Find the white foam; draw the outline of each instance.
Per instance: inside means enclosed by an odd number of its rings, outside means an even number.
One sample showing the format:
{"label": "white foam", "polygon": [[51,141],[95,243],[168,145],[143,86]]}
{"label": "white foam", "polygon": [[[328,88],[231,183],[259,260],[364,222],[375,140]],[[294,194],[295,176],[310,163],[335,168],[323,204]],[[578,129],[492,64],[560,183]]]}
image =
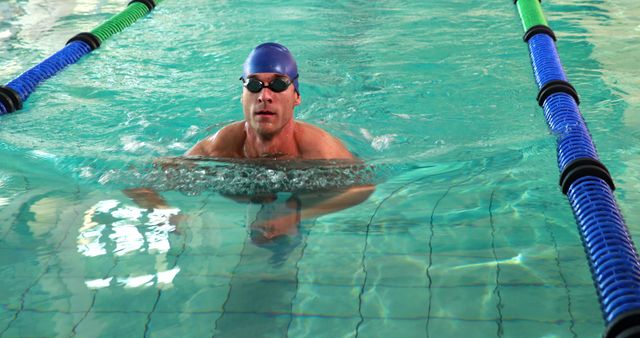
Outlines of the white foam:
{"label": "white foam", "polygon": [[123,150],[130,152],[135,152],[147,146],[146,142],[139,141],[135,139],[135,136],[129,135],[121,137],[121,141],[123,145]]}
{"label": "white foam", "polygon": [[385,135],[377,136],[372,139],[371,145],[375,150],[380,151],[387,149],[397,136],[397,134],[387,134]]}

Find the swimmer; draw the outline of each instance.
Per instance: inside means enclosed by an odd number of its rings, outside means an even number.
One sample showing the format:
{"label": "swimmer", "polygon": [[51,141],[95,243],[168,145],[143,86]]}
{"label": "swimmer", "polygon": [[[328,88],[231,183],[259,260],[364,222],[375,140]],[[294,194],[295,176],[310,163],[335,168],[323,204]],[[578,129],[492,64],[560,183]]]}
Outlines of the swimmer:
{"label": "swimmer", "polygon": [[[194,147],[187,151],[185,155],[229,159],[316,160],[348,160],[359,161],[344,145],[340,140],[317,126],[294,120],[294,110],[302,101],[299,89],[297,65],[290,51],[284,46],[278,43],[268,42],[259,45],[252,50],[243,65],[243,72],[240,78],[242,89],[241,102],[243,109],[244,119],[227,125],[214,134],[198,142]],[[268,240],[291,232],[293,227],[302,219],[312,218],[347,208],[359,204],[368,198],[374,189],[373,184],[364,186],[346,187],[343,191],[298,195],[294,196],[295,205],[288,201],[291,213],[279,216],[275,219],[264,219],[254,222],[251,226],[253,230],[261,229],[260,233]],[[125,193],[140,205],[146,207],[167,208],[167,203],[156,193],[148,188],[127,189]],[[255,203],[255,196],[248,197],[232,196],[235,200]],[[265,197],[260,203],[271,203],[274,197]]]}
{"label": "swimmer", "polygon": [[299,90],[297,65],[290,51],[282,45],[275,43],[264,43],[254,49],[245,61],[241,78],[243,89],[241,99],[244,115],[244,120],[227,125],[213,135],[197,143],[187,154],[211,157],[236,158],[310,159],[353,159],[354,157],[339,140],[320,128],[294,119],[294,108],[302,102]]}

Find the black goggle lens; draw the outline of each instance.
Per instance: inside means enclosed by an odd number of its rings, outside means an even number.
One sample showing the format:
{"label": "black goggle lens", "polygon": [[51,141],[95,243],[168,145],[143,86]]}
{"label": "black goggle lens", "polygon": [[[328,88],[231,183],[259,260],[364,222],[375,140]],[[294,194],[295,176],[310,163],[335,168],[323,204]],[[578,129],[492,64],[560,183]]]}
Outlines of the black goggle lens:
{"label": "black goggle lens", "polygon": [[282,92],[288,88],[291,84],[293,82],[285,78],[277,78],[266,84],[259,80],[254,78],[250,78],[245,81],[242,77],[241,79],[244,83],[245,88],[251,92],[256,93],[260,92],[263,88],[267,87],[272,91],[277,93]]}

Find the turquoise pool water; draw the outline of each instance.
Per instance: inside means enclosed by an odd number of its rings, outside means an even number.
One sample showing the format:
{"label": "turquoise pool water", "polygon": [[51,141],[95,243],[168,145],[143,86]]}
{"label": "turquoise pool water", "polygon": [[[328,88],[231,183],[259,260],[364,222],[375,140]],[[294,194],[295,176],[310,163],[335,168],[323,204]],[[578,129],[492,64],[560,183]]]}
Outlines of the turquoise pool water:
{"label": "turquoise pool water", "polygon": [[[511,1],[464,2],[460,1],[350,1],[327,3],[310,1],[259,3],[164,0],[152,13],[111,39],[99,49],[40,86],[20,112],[0,117],[0,336],[305,337],[599,337],[603,328],[598,302],[571,211],[557,184],[555,142],[534,99],[536,90],[518,16]],[[298,58],[302,102],[296,117],[318,125],[343,139],[349,148],[377,170],[377,190],[366,202],[344,211],[302,222],[297,235],[282,243],[258,247],[249,241],[247,223],[256,207],[235,203],[210,190],[191,195],[169,190],[162,195],[188,218],[175,233],[164,214],[140,209],[120,192],[124,185],[134,183],[156,157],[180,155],[196,141],[241,116],[239,78],[242,61],[254,45],[271,39],[287,45]],[[581,108],[604,163],[610,168],[618,187],[616,195],[633,236],[640,237],[640,214],[634,211],[640,200],[639,74],[633,62],[640,51],[637,1],[561,1],[543,2],[547,18],[559,37],[558,48],[569,78],[582,96]],[[60,48],[75,33],[92,29],[127,5],[119,1],[10,1],[0,2],[0,81],[6,83]]]}

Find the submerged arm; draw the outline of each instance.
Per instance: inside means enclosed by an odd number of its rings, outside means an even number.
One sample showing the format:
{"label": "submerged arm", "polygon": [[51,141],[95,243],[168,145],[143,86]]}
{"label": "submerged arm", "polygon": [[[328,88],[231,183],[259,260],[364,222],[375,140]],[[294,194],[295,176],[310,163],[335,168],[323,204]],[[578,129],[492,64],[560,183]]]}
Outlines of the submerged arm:
{"label": "submerged arm", "polygon": [[344,191],[338,192],[299,195],[301,202],[301,219],[306,219],[319,217],[328,214],[352,207],[363,202],[372,194],[375,189],[375,185],[364,185],[362,186],[354,186]]}
{"label": "submerged arm", "polygon": [[160,194],[154,190],[150,188],[131,188],[123,190],[123,193],[133,200],[136,204],[142,208],[149,209],[166,209],[170,208],[168,204],[164,198]]}
{"label": "submerged arm", "polygon": [[366,200],[374,190],[374,185],[364,185],[349,188],[346,190],[334,192],[310,193],[299,195],[294,195],[287,200],[286,204],[290,211],[275,217],[269,216],[263,218],[258,215],[253,223],[249,224],[252,230],[259,230],[260,236],[252,235],[252,240],[257,241],[269,240],[281,235],[296,233],[299,224],[302,219],[307,219],[314,218],[342,210],[356,205]]}

